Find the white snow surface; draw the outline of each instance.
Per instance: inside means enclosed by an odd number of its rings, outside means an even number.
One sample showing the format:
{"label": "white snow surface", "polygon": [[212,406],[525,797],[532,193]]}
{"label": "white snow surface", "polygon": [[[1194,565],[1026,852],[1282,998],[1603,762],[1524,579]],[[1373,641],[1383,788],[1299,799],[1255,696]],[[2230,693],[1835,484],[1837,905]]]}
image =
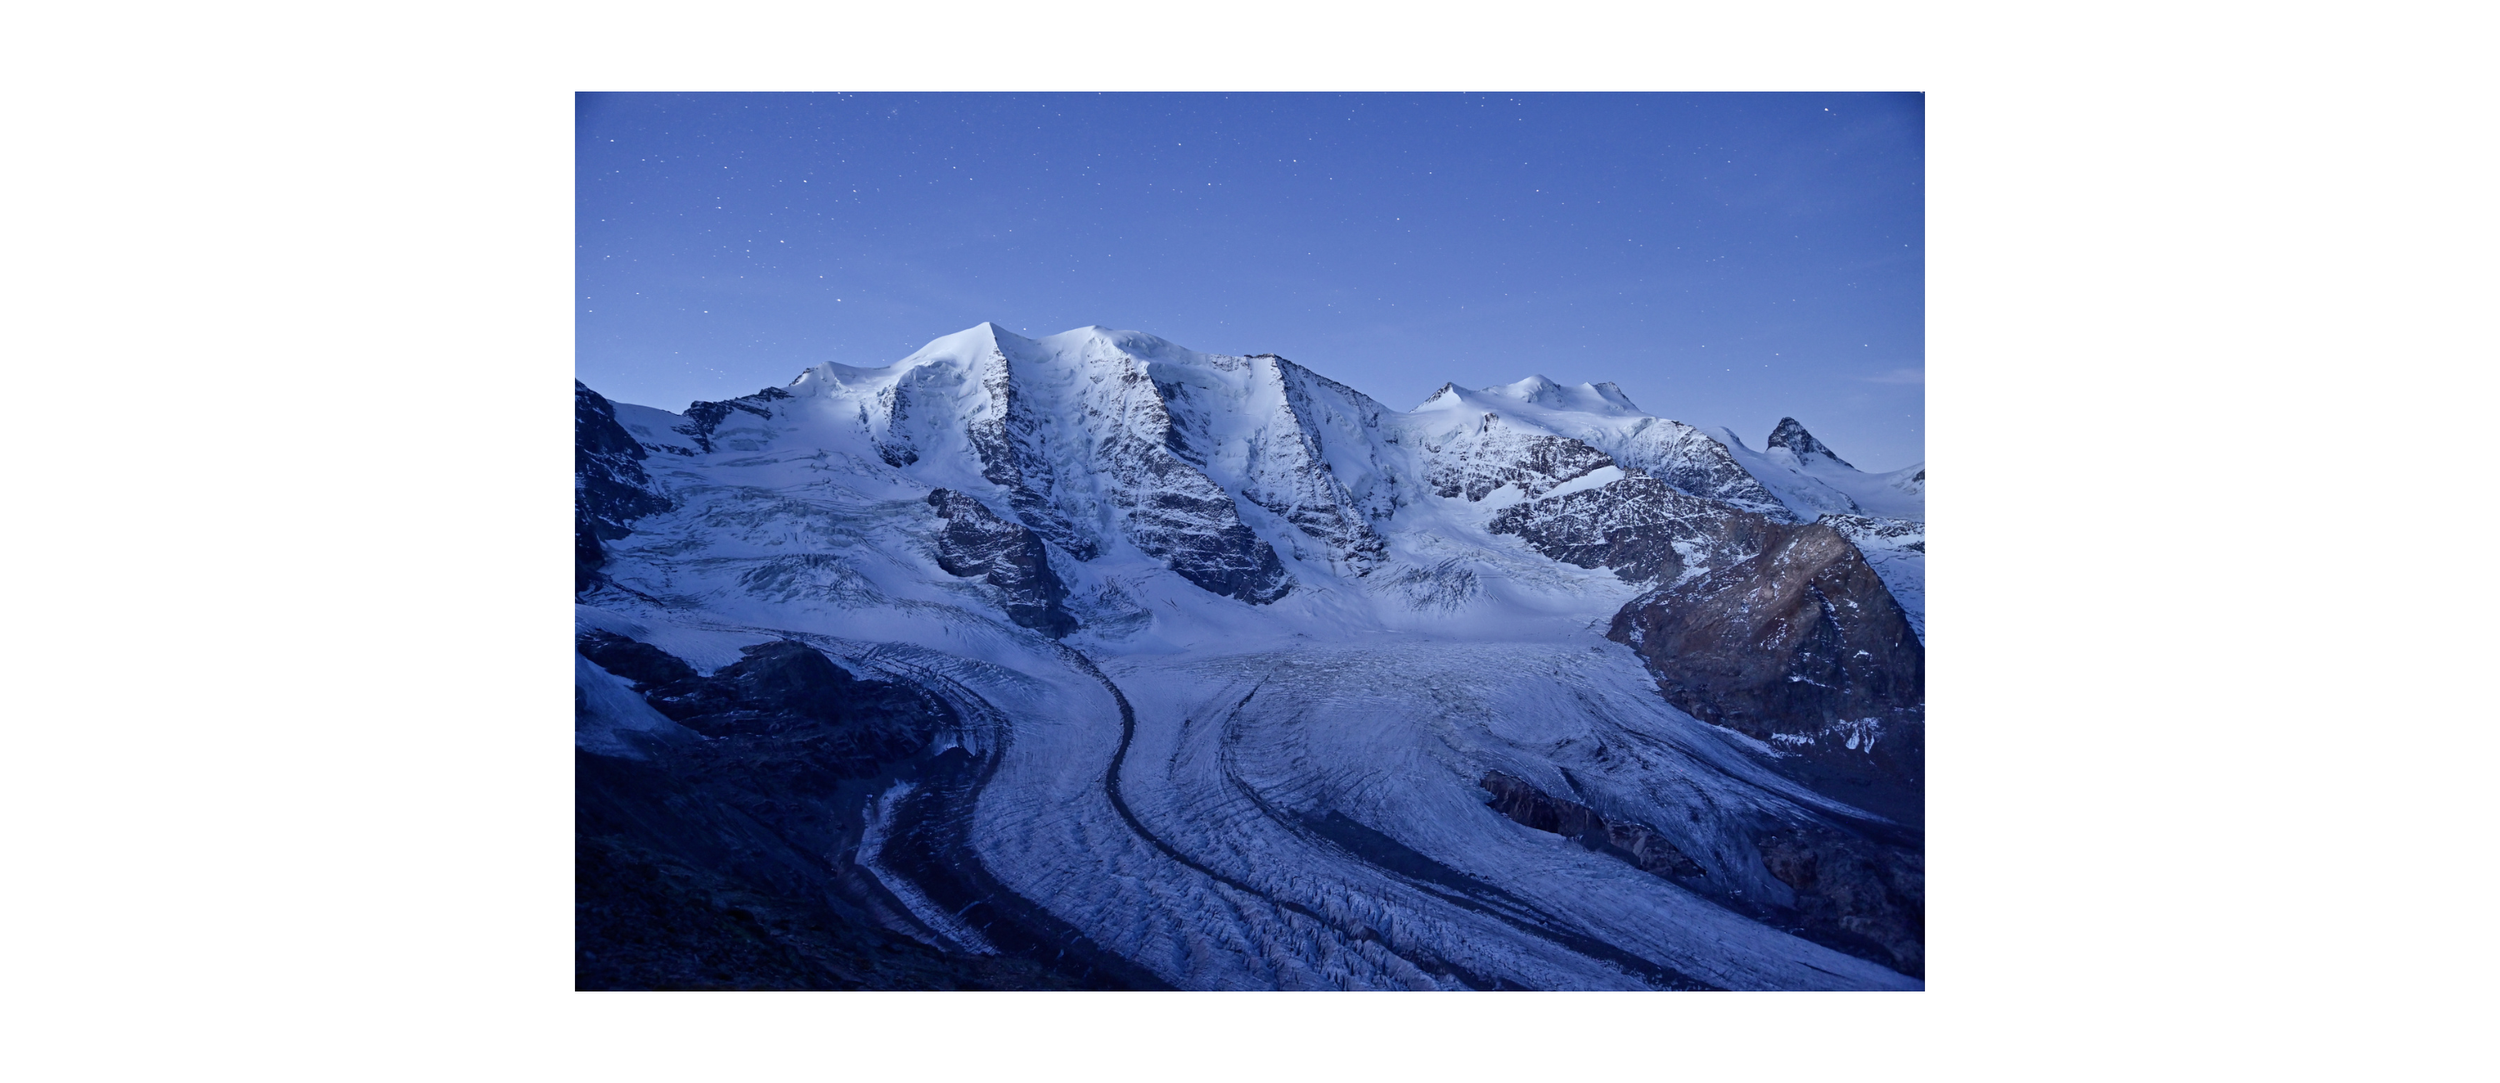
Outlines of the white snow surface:
{"label": "white snow surface", "polygon": [[[583,598],[578,623],[650,643],[710,672],[767,639],[802,636],[860,675],[918,680],[954,701],[968,729],[948,739],[1001,757],[978,801],[973,842],[1001,883],[1181,988],[1454,988],[1448,968],[1536,988],[1644,988],[1625,960],[1571,946],[1587,940],[1722,988],[1918,988],[1918,981],[1752,921],[1682,886],[1494,813],[1477,781],[1493,769],[1663,833],[1722,885],[1769,902],[1788,897],[1730,825],[1786,809],[1851,812],[1768,771],[1761,746],[1666,707],[1633,652],[1603,638],[1609,619],[1641,589],[1608,571],[1561,564],[1484,527],[1499,508],[1644,472],[1702,479],[1732,505],[1806,519],[1833,512],[1918,524],[1923,499],[1883,476],[1777,461],[1733,437],[1642,414],[1613,384],[1563,387],[1541,377],[1475,392],[1449,387],[1405,414],[1278,357],[1203,354],[1139,332],[1090,327],[1032,339],[986,324],[938,339],[885,368],[814,365],[753,412],[731,409],[701,450],[686,414],[616,403],[617,421],[652,452],[643,465],[677,505],[608,545],[610,586]],[[984,470],[975,430],[1000,423],[1037,466],[1023,480],[1095,555],[1080,561],[1051,533],[1050,559],[1082,628],[1059,643],[1007,621],[990,588],[937,567],[931,489],[953,488],[1042,530]],[[1135,543],[1141,495],[1201,482],[1135,471],[1135,446],[1167,447],[1223,493],[1284,566],[1291,591],[1261,606],[1202,590]],[[1335,812],[1491,889],[1473,895],[1386,870],[1294,826]],[[1487,475],[1466,450],[1542,437],[1585,442],[1613,462],[1571,477]],[[629,755],[617,731],[674,727],[603,671],[583,674],[582,747]],[[1886,583],[1923,581],[1923,550],[1886,550]],[[1155,845],[1118,816],[1104,782],[1117,757],[1121,793]],[[1477,498],[1437,495],[1434,478],[1495,482]],[[1115,686],[1135,715],[1126,756]],[[976,935],[949,930],[958,947],[984,951]]]}

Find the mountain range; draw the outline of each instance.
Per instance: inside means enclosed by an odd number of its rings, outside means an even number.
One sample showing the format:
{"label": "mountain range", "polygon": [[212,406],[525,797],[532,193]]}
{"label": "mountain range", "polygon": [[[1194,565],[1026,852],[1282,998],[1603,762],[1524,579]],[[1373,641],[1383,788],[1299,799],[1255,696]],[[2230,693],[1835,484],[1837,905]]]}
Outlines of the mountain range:
{"label": "mountain range", "polygon": [[1203,354],[1142,333],[1092,327],[1031,339],[983,323],[875,370],[821,363],[779,387],[671,412],[576,389],[577,981],[586,988],[1915,989],[1923,985],[1924,465],[1869,474],[1787,419],[1763,443],[1646,414],[1611,383],[1447,387],[1402,412],[1280,356]]}

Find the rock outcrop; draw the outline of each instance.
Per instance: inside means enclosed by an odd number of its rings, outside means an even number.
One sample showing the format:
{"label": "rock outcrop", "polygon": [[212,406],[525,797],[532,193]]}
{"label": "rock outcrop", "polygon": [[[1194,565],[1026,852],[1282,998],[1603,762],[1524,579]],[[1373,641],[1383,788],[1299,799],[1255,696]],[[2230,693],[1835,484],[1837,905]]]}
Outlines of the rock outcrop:
{"label": "rock outcrop", "polygon": [[1724,445],[1694,426],[1669,419],[1645,419],[1631,434],[1610,443],[1606,449],[1618,464],[1656,478],[1685,493],[1779,521],[1788,521],[1792,516],[1778,498],[1738,462]]}
{"label": "rock outcrop", "polygon": [[1005,350],[994,347],[977,372],[982,398],[965,428],[983,478],[1006,489],[1015,516],[1081,561],[1093,560],[1101,549],[1090,491],[1081,476],[1061,485],[1052,448],[1049,411],[1035,408],[1032,394],[1023,387]]}
{"label": "rock outcrop", "polygon": [[1732,564],[1760,552],[1783,528],[1764,516],[1740,511],[1685,493],[1657,478],[1633,475],[1596,487],[1514,505],[1496,514],[1487,525],[1491,533],[1518,536],[1549,558],[1583,567],[1612,569],[1626,581],[1676,582],[1690,571],[1700,573]]}
{"label": "rock outcrop", "polygon": [[772,416],[771,403],[793,397],[782,388],[765,388],[754,394],[730,400],[692,402],[684,413],[691,423],[674,430],[694,439],[705,453],[716,451],[713,436],[733,415],[733,411],[746,413],[768,421]]}
{"label": "rock outcrop", "polygon": [[[1238,358],[1210,356],[1200,365],[1157,364],[1148,368],[1170,423],[1165,443],[1175,454],[1315,541],[1324,560],[1359,578],[1385,561],[1388,547],[1372,523],[1395,512],[1395,476],[1379,470],[1366,448],[1384,410],[1375,400],[1273,354]],[[1340,460],[1355,468],[1347,477],[1337,473]]]}
{"label": "rock outcrop", "polygon": [[1051,569],[1046,546],[1040,536],[1028,528],[998,516],[985,505],[963,493],[943,488],[931,491],[927,499],[945,525],[938,535],[936,557],[941,569],[950,575],[980,579],[1001,592],[1003,610],[1013,622],[1056,638],[1075,630],[1078,621],[1063,608],[1067,592],[1062,582]]}
{"label": "rock outcrop", "polygon": [[1559,485],[1616,463],[1605,453],[1579,440],[1525,431],[1504,424],[1498,414],[1490,412],[1437,434],[1425,446],[1424,482],[1439,497],[1480,501],[1496,488],[1508,485],[1533,498]]}
{"label": "rock outcrop", "polygon": [[1833,513],[1820,516],[1818,520],[1830,526],[1864,550],[1883,549],[1924,554],[1924,521]]}
{"label": "rock outcrop", "polygon": [[647,453],[615,420],[612,403],[577,380],[576,389],[576,593],[594,586],[607,557],[602,543],[627,537],[634,519],[668,510],[672,503],[658,489],[641,464]]}
{"label": "rock outcrop", "polygon": [[1846,467],[1851,465],[1818,440],[1795,419],[1783,417],[1766,441],[1766,449],[1787,449],[1802,463],[1812,456],[1820,456]]}
{"label": "rock outcrop", "polygon": [[1706,871],[1653,829],[1641,824],[1611,819],[1579,803],[1549,795],[1522,780],[1497,771],[1487,773],[1479,783],[1491,796],[1490,807],[1513,821],[1533,829],[1571,838],[1590,850],[1614,857],[1648,873],[1679,882],[1703,877]]}
{"label": "rock outcrop", "polygon": [[659,713],[709,738],[766,737],[806,746],[808,761],[819,769],[869,773],[879,764],[917,752],[937,731],[953,723],[953,713],[943,702],[907,685],[857,679],[810,646],[786,639],[743,649],[743,658],[706,678],[683,661],[643,643],[596,631],[579,637],[578,651],[611,674],[628,679]]}
{"label": "rock outcrop", "polygon": [[[1005,488],[1017,518],[1080,560],[1092,560],[1101,550],[1097,525],[1107,510],[1129,542],[1200,588],[1254,604],[1272,602],[1290,590],[1290,580],[1272,546],[1243,524],[1231,494],[1173,451],[1174,425],[1143,360],[1118,351],[1056,366],[1018,363],[1004,348],[994,347],[979,373],[986,401],[969,423],[967,435],[986,479]],[[1073,433],[1052,418],[1074,414]]]}
{"label": "rock outcrop", "polygon": [[1917,846],[1884,843],[1816,825],[1791,827],[1762,836],[1755,843],[1768,872],[1794,892],[1793,918],[1808,937],[1883,962],[1910,976],[1923,976],[1923,856]]}
{"label": "rock outcrop", "polygon": [[1885,795],[1850,793],[1847,798],[1901,811],[1905,800],[1916,806],[1923,781],[1923,647],[1902,610],[1855,546],[1829,525],[1776,526],[1777,535],[1761,554],[1692,581],[1652,591],[1626,604],[1613,621],[1607,637],[1632,647],[1656,676],[1660,691],[1674,706],[1705,721],[1730,727],[1813,762],[1815,780],[1845,787],[1885,783]]}

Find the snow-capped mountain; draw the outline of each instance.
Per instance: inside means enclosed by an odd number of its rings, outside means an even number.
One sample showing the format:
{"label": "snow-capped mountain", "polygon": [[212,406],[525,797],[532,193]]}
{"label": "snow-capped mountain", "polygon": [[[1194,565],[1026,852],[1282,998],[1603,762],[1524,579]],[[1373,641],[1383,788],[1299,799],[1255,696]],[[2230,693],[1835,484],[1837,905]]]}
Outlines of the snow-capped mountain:
{"label": "snow-capped mountain", "polygon": [[1868,476],[1786,421],[1758,453],[1733,436],[1644,414],[1613,384],[1445,388],[1403,413],[1281,357],[1203,354],[1141,333],[1086,328],[1033,340],[984,323],[876,370],[819,364],[782,387],[672,413],[577,391],[578,740],[581,759],[584,984],[1265,988],[1917,988],[1922,971],[1923,469]]}

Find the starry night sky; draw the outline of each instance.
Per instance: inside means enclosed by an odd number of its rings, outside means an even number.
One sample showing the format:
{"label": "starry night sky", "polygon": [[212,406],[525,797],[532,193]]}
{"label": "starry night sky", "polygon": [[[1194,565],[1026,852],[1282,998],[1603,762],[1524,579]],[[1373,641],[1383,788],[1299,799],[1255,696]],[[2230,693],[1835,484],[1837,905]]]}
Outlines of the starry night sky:
{"label": "starry night sky", "polygon": [[1860,468],[1883,471],[1924,459],[1924,107],[1919,94],[890,94],[584,94],[577,102],[578,376],[611,399],[674,408],[778,385],[820,360],[873,368],[984,319],[1032,336],[1090,324],[1145,331],[1202,351],[1281,354],[1405,410],[1447,381],[1479,387],[1542,374],[1565,383],[1614,380],[1650,414],[1732,427],[1755,448],[1782,415],[1793,415]]}

